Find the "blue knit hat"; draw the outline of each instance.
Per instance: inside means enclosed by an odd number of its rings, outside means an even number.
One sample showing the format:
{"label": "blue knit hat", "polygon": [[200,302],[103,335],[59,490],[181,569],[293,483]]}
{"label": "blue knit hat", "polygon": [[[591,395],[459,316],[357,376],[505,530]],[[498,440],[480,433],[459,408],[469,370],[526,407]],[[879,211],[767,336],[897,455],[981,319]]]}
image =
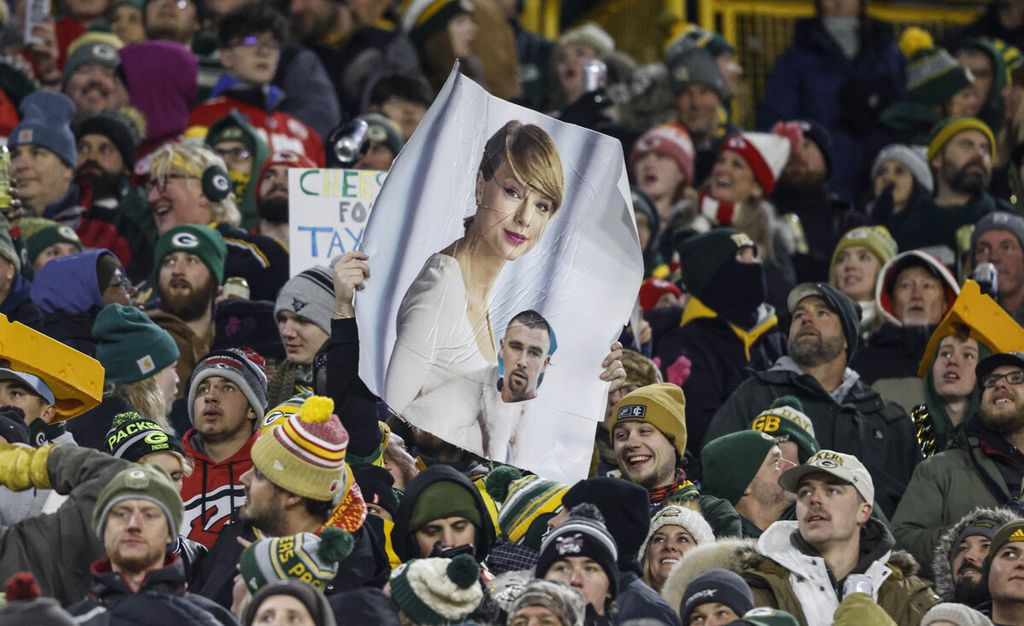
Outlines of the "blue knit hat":
{"label": "blue knit hat", "polygon": [[8,144],[12,149],[20,145],[34,145],[48,149],[67,165],[72,168],[77,167],[77,153],[75,139],[70,127],[70,122],[75,112],[75,105],[68,97],[60,93],[45,91],[35,91],[23,100],[20,107],[21,121],[11,134]]}

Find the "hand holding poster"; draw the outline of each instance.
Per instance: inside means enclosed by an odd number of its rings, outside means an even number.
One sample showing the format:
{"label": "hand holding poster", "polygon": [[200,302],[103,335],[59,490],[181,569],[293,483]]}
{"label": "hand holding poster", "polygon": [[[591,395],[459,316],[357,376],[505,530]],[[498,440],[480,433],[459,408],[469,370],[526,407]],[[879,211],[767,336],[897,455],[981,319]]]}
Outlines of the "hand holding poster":
{"label": "hand holding poster", "polygon": [[574,480],[587,474],[595,430],[605,411],[607,384],[600,380],[601,364],[629,316],[642,275],[642,258],[632,213],[621,148],[616,140],[496,99],[455,71],[388,174],[363,238],[363,251],[369,255],[370,278],[356,305],[360,334],[360,373],[368,387],[404,419],[458,447],[560,480]]}
{"label": "hand holding poster", "polygon": [[328,266],[331,259],[358,248],[372,208],[386,175],[384,171],[289,168],[289,228],[290,272],[292,276],[315,265]]}

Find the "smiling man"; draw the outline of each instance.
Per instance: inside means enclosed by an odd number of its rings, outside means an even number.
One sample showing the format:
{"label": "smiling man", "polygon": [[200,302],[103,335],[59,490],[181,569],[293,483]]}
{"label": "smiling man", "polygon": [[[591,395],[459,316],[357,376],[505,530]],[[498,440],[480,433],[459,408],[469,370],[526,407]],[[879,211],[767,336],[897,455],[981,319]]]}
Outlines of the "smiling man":
{"label": "smiling man", "polygon": [[[156,292],[159,297],[159,308],[149,312],[151,319],[170,333],[181,355],[176,365],[179,381],[188,381],[198,362],[212,348],[214,336],[213,306],[224,278],[224,269],[227,252],[224,241],[218,232],[206,226],[184,225],[169,230],[158,240],[154,257]],[[177,397],[182,398],[186,390],[180,387]]]}
{"label": "smiling man", "polygon": [[863,458],[874,481],[878,505],[889,515],[894,511],[920,458],[920,452],[916,450],[913,424],[900,407],[884,400],[847,365],[859,342],[859,306],[832,286],[824,283],[804,283],[794,288],[786,299],[792,318],[788,339],[788,356],[780,357],[768,370],[756,372],[741,384],[716,413],[707,430],[706,442],[726,434],[746,429],[751,420],[781,395],[794,396],[800,401],[821,446]]}
{"label": "smiling man", "polygon": [[857,457],[828,450],[820,450],[803,465],[789,469],[779,477],[779,485],[796,496],[796,521],[779,521],[772,524],[758,540],[756,550],[759,557],[741,572],[753,590],[755,606],[772,606],[793,614],[801,623],[832,624],[834,614],[845,594],[844,585],[849,575],[862,575],[869,581],[878,603],[896,623],[918,624],[927,609],[939,601],[927,582],[890,560],[894,540],[883,523],[871,516],[875,492],[871,475]]}
{"label": "smiling man", "polygon": [[983,581],[983,564],[990,551],[992,539],[1001,526],[1017,518],[1014,512],[1005,508],[980,508],[970,512],[943,534],[936,548],[932,566],[935,591],[945,602],[955,602],[974,607],[988,599],[988,592]]}
{"label": "smiling man", "polygon": [[211,547],[235,510],[245,504],[247,491],[240,478],[252,467],[251,451],[255,440],[254,430],[267,408],[267,382],[262,366],[262,359],[254,353],[230,349],[209,353],[197,365],[191,379],[187,397],[189,417],[193,427],[184,434],[182,444],[185,454],[195,463],[195,471],[185,479],[181,493],[185,506],[184,526],[188,529],[188,538]]}
{"label": "smiling man", "polygon": [[1024,444],[1024,352],[993,354],[980,361],[976,369],[977,380],[981,391],[981,401],[975,418],[969,423],[964,437],[958,438],[949,449],[927,459],[916,469],[900,505],[892,519],[894,533],[901,547],[908,550],[923,564],[929,564],[941,534],[976,507],[999,507],[1018,498],[1024,476],[1024,465],[1020,461]]}

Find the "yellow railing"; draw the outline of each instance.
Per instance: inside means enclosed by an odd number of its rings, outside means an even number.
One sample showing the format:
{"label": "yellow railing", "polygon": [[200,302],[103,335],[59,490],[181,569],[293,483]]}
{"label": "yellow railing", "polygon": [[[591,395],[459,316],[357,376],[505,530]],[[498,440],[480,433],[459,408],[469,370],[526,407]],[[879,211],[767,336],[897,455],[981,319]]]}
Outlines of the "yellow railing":
{"label": "yellow railing", "polygon": [[[697,20],[700,25],[719,32],[737,46],[738,60],[745,70],[744,87],[734,100],[734,113],[743,112],[749,118],[764,89],[764,82],[777,56],[791,44],[796,20],[814,15],[814,0],[697,0]],[[655,62],[663,58],[668,30],[667,24],[684,18],[686,0],[605,0],[583,19],[597,22],[615,39],[619,48],[641,63]],[[925,27],[940,41],[946,31],[973,21],[985,8],[980,3],[963,0],[935,0],[927,4],[874,0],[869,6],[869,16],[891,23],[899,30],[909,25]],[[525,0],[523,22],[526,27],[553,39],[558,37],[561,27],[559,23],[562,0]],[[752,119],[734,117],[739,123],[752,124]]]}
{"label": "yellow railing", "polygon": [[[791,44],[796,20],[814,15],[814,3],[810,0],[701,0],[699,6],[699,21],[702,26],[719,32],[737,46],[738,60],[745,70],[745,78],[742,90],[733,101],[734,118],[742,125],[751,126],[756,105],[764,91],[764,84],[777,56]],[[870,17],[893,24],[898,31],[912,24],[929,30],[939,41],[948,30],[958,28],[976,19],[984,7],[952,2],[935,2],[928,6],[872,2],[868,10]]]}

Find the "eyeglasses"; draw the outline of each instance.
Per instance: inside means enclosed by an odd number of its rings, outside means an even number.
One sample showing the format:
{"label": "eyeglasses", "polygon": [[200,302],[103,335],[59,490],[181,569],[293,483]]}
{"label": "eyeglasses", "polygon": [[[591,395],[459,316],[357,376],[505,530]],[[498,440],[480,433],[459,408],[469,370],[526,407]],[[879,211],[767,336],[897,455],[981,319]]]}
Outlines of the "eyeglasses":
{"label": "eyeglasses", "polygon": [[227,162],[245,162],[251,160],[251,153],[243,147],[244,148],[215,148],[215,152],[223,159]]}
{"label": "eyeglasses", "polygon": [[999,382],[1001,380],[1005,379],[1008,384],[1013,385],[1019,385],[1024,383],[1024,371],[1020,370],[1016,370],[1000,375],[991,375],[985,378],[982,384],[983,388],[988,389],[994,388]]}
{"label": "eyeglasses", "polygon": [[151,191],[155,189],[161,193],[165,192],[168,182],[172,180],[186,180],[192,178],[199,179],[197,178],[181,174],[170,173],[162,177],[150,178],[145,185],[145,190],[148,195]]}
{"label": "eyeglasses", "polygon": [[242,47],[254,49],[258,52],[270,53],[275,52],[279,52],[281,47],[281,43],[272,37],[265,37],[261,39],[254,35],[250,35],[233,42],[232,47]]}

